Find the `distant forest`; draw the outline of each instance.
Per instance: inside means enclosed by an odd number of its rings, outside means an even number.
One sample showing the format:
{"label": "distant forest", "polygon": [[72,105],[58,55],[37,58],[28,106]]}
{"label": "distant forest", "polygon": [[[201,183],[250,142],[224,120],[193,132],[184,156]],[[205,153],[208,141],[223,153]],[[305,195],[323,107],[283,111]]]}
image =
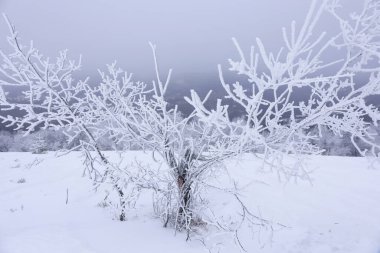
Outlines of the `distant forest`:
{"label": "distant forest", "polygon": [[[226,92],[221,85],[219,78],[218,73],[189,73],[184,75],[179,79],[173,79],[166,96],[166,101],[172,106],[177,105],[180,112],[185,116],[189,115],[193,109],[184,99],[185,96],[189,96],[191,89],[195,90],[200,96],[204,97],[210,90],[212,91],[210,97],[204,106],[211,109],[214,108],[217,99],[226,96]],[[229,115],[231,119],[241,118],[245,111],[236,103],[226,100],[229,107]],[[250,86],[244,79],[226,72],[224,77],[227,82],[234,80],[245,86],[248,91]],[[297,102],[301,101],[305,98],[307,98],[308,91],[305,89],[300,89],[293,93],[293,101]],[[16,110],[6,111],[0,106],[0,115],[24,116],[22,112]],[[374,96],[369,96],[367,102],[380,108],[380,101],[378,97]],[[22,102],[23,98],[14,96],[11,94],[17,93],[16,90],[10,90],[7,86],[9,95],[13,101]],[[0,123],[0,131],[12,131],[13,128],[8,127],[4,124]],[[95,84],[101,82],[97,75],[93,75],[89,81]],[[360,86],[363,80],[358,80],[358,86]],[[267,99],[271,100],[271,95],[267,94]],[[78,80],[85,78],[77,76]]]}

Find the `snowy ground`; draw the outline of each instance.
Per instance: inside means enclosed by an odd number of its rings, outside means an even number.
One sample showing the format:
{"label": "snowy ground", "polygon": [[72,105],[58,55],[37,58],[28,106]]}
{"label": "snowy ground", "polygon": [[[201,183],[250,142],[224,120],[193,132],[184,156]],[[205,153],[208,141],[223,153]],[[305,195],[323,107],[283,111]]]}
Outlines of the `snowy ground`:
{"label": "snowy ground", "polygon": [[[110,209],[99,207],[103,194],[93,192],[90,180],[81,176],[83,171],[79,153],[73,153],[56,159],[53,153],[41,155],[33,155],[29,153],[0,153],[0,253],[44,253],[73,252],[94,253],[123,252],[147,252],[185,253],[208,252],[199,241],[186,242],[182,234],[174,235],[173,229],[163,229],[159,220],[152,218],[150,202],[139,204],[136,213],[125,222],[116,221]],[[309,160],[310,167],[314,169],[312,185],[308,182],[280,182],[274,173],[262,173],[257,170],[259,163],[247,156],[236,161],[230,161],[228,165],[233,176],[243,183],[254,181],[243,193],[253,209],[260,212],[263,217],[285,224],[290,228],[275,232],[271,242],[259,242],[256,237],[246,246],[248,252],[311,252],[320,253],[337,252],[380,253],[380,171],[367,168],[368,164],[365,158],[314,157]],[[129,156],[143,158],[146,162],[151,157],[140,152],[130,152]],[[231,252],[227,242],[225,252]],[[66,205],[67,191],[69,197]]]}

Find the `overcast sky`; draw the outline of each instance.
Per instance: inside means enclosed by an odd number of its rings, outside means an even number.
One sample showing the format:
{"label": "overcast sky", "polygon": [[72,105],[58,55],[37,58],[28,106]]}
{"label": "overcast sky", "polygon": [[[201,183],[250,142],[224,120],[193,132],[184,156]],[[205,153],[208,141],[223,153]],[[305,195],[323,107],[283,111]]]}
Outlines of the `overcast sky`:
{"label": "overcast sky", "polygon": [[[217,63],[226,64],[228,58],[237,56],[230,39],[235,36],[246,50],[259,36],[270,49],[274,49],[281,45],[281,27],[289,25],[292,20],[302,22],[311,0],[193,0],[189,1],[171,0],[19,0],[0,0],[0,11],[6,13],[17,27],[24,42],[33,40],[42,53],[53,57],[61,49],[69,49],[72,56],[83,55],[84,70],[89,72],[117,60],[121,67],[140,76],[149,76],[153,71],[152,58],[148,42],[149,40],[157,44],[161,68],[173,67],[177,77],[184,73],[201,72],[205,73],[216,72]],[[344,12],[350,12],[361,7],[362,0],[341,0],[344,6]],[[317,31],[331,29],[333,19],[325,14]],[[4,47],[6,30],[3,20],[0,24],[0,47]]]}

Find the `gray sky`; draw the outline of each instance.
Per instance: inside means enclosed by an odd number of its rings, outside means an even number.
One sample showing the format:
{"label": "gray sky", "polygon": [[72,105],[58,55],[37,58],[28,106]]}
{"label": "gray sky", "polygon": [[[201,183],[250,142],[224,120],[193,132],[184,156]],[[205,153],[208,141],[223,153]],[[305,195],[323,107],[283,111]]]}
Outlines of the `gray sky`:
{"label": "gray sky", "polygon": [[[136,73],[138,77],[149,76],[153,73],[152,55],[147,41],[157,44],[162,69],[172,67],[177,77],[183,73],[202,72],[206,73],[215,72],[217,63],[226,64],[228,58],[235,57],[236,53],[230,39],[233,35],[239,40],[243,48],[248,49],[257,37],[261,37],[269,49],[276,49],[282,42],[281,27],[289,25],[292,20],[302,22],[311,0],[193,0],[189,1],[169,0],[47,0],[0,0],[0,12],[6,13],[17,27],[24,42],[33,39],[36,45],[44,55],[55,56],[60,49],[69,49],[73,58],[83,54],[84,70],[89,72],[117,60],[120,66],[130,72]],[[344,6],[344,11],[348,12],[360,8],[362,0],[341,0]],[[318,30],[331,29],[332,18],[324,15]],[[6,30],[3,20],[0,24],[0,47],[4,47]]]}

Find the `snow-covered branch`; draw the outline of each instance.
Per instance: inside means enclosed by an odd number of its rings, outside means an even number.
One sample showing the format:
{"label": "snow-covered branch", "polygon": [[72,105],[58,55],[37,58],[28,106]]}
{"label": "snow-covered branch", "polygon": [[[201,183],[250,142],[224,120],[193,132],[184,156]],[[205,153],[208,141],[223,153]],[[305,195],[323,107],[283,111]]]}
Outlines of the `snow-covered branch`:
{"label": "snow-covered branch", "polygon": [[[266,162],[283,170],[284,166],[279,158],[285,154],[318,154],[322,151],[312,141],[321,137],[317,134],[311,134],[311,128],[329,127],[337,136],[348,132],[352,137],[352,141],[362,155],[366,155],[368,150],[363,150],[355,143],[360,140],[371,146],[370,155],[377,156],[380,148],[374,141],[370,126],[379,124],[380,114],[377,107],[368,103],[367,98],[371,95],[380,95],[380,74],[379,63],[380,43],[380,26],[379,21],[380,9],[378,1],[365,1],[363,11],[359,14],[354,14],[347,20],[337,14],[338,1],[322,1],[314,0],[302,26],[298,29],[294,21],[289,29],[283,28],[284,47],[276,54],[268,52],[260,39],[256,39],[256,47],[252,47],[248,60],[236,39],[232,39],[241,58],[237,61],[230,60],[230,71],[246,77],[249,85],[237,83],[229,84],[224,81],[221,65],[219,66],[220,78],[228,97],[244,108],[245,122],[231,122],[228,113],[228,108],[219,101],[215,110],[207,110],[200,102],[195,93],[188,101],[196,108],[197,114],[204,122],[213,122],[216,128],[233,127],[240,130],[236,132],[241,144],[241,150],[246,151],[250,149],[263,150]],[[327,32],[315,37],[315,27],[322,15],[326,11],[330,13],[339,21],[340,31],[327,37]],[[290,167],[285,172],[294,175]],[[334,60],[330,55],[337,55]]]}

